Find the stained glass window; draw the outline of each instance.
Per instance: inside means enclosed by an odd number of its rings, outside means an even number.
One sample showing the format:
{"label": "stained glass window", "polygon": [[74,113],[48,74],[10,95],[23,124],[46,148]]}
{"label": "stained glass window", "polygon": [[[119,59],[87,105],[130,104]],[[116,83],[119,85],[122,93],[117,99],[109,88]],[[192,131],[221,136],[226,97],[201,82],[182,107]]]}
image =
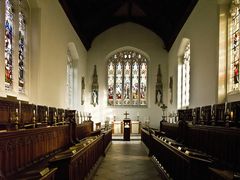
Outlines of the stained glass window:
{"label": "stained glass window", "polygon": [[139,65],[137,61],[135,59],[132,65],[132,101],[133,105],[137,105],[139,101]]}
{"label": "stained glass window", "polygon": [[[19,55],[18,59],[19,69],[19,92],[24,92],[24,71],[25,61],[24,63],[25,57],[25,39],[26,29],[25,18],[23,12],[20,11],[19,14]],[[20,1],[19,1],[20,3],[22,2]]]}
{"label": "stained glass window", "polygon": [[12,89],[13,83],[13,16],[14,18],[13,10],[13,6],[11,1],[10,0],[6,0],[5,3],[5,89],[8,90]]}
{"label": "stained glass window", "polygon": [[190,43],[188,43],[185,49],[183,63],[183,79],[182,96],[182,104],[183,102],[182,106],[185,107],[189,106],[189,99],[190,83]]}
{"label": "stained glass window", "polygon": [[131,67],[130,60],[128,59],[126,59],[124,63],[124,98],[123,96],[124,102],[123,100],[124,105],[129,105],[130,103],[130,89],[131,83],[130,85],[131,81]]}
{"label": "stained glass window", "polygon": [[144,59],[141,64],[140,69],[140,103],[141,105],[145,105],[147,102],[146,103],[146,98],[147,82],[147,61],[148,60]]}
{"label": "stained glass window", "polygon": [[181,108],[187,107],[189,106],[190,94],[190,42],[188,42],[185,47],[184,49],[182,58],[181,62],[178,66],[178,106],[179,110]]}
{"label": "stained glass window", "polygon": [[116,65],[116,84],[115,91],[116,93],[115,98],[115,102],[117,105],[121,105],[122,101],[122,87],[123,81],[122,83],[123,75],[123,66],[121,61],[118,61]]}
{"label": "stained glass window", "polygon": [[238,90],[239,88],[239,19],[239,9],[236,5],[235,9],[236,8],[234,12],[236,13],[232,14],[231,31],[231,63],[230,74],[231,91]]}
{"label": "stained glass window", "polygon": [[113,105],[114,99],[113,101],[114,97],[114,77],[115,71],[114,64],[110,59],[110,62],[108,64],[108,103],[109,105]]}
{"label": "stained glass window", "polygon": [[135,105],[142,106],[147,105],[147,67],[147,60],[145,56],[137,52],[130,50],[123,50],[125,51],[120,51],[109,57],[108,62],[107,70],[108,74],[108,105],[114,106],[115,105]]}

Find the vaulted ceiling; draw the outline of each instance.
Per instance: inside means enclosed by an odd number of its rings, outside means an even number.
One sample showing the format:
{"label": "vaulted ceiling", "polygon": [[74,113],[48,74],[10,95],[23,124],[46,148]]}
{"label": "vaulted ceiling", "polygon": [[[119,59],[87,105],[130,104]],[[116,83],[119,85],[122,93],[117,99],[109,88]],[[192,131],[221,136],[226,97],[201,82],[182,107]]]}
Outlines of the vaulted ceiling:
{"label": "vaulted ceiling", "polygon": [[198,0],[59,0],[64,10],[78,35],[87,50],[89,49],[94,38],[107,29],[119,24],[126,22],[133,22],[141,25],[149,29],[155,33],[163,40],[166,50],[170,49],[178,34],[191,12]]}

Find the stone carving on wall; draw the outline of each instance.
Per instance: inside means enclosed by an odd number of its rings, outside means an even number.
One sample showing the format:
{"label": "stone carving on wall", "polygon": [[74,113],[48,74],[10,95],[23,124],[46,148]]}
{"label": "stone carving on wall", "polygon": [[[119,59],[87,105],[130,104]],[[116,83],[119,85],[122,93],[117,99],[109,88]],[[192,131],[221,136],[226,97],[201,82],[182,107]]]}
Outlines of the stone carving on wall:
{"label": "stone carving on wall", "polygon": [[82,77],[81,86],[82,84],[81,91],[82,89],[81,94],[81,105],[84,105],[84,100],[85,102],[84,98],[85,100],[84,96],[85,84],[85,79],[86,78]]}
{"label": "stone carving on wall", "polygon": [[91,102],[94,107],[98,104],[98,87],[99,89],[98,81],[98,77],[97,72],[96,65],[94,65],[94,72],[93,76],[92,89],[92,94],[91,92],[92,99],[91,97],[92,102]]}
{"label": "stone carving on wall", "polygon": [[156,85],[155,104],[157,104],[159,107],[163,102],[163,92],[162,77],[160,66],[160,63],[158,66],[157,80]]}

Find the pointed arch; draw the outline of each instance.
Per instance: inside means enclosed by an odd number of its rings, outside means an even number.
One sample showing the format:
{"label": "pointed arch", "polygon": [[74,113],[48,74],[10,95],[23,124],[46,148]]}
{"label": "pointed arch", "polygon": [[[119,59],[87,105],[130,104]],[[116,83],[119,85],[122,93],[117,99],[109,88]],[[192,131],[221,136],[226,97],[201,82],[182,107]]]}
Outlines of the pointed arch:
{"label": "pointed arch", "polygon": [[147,100],[148,78],[148,63],[150,59],[148,55],[144,52],[139,49],[129,46],[125,46],[127,47],[122,47],[115,50],[110,53],[106,56],[107,62],[107,71],[108,77],[107,75],[108,101],[108,105],[113,106],[124,106],[128,105],[133,106],[147,106]]}

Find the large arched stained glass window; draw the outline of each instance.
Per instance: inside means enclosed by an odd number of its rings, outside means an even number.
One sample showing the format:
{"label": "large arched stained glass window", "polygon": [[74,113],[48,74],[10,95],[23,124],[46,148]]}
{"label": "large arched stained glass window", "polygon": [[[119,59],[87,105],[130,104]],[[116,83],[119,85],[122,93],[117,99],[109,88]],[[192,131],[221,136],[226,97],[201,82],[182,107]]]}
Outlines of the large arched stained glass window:
{"label": "large arched stained glass window", "polygon": [[[18,42],[19,48],[19,54],[18,58],[19,70],[19,92],[24,92],[24,86],[25,82],[24,75],[24,71],[25,61],[24,63],[25,57],[25,38],[26,30],[25,17],[23,12],[21,10],[19,13],[19,44]],[[23,1],[19,1],[21,7],[21,2]]]}
{"label": "large arched stained glass window", "polygon": [[11,0],[5,0],[5,89],[8,90],[12,89],[13,85],[13,31],[13,16],[14,18],[13,9],[13,5]]}
{"label": "large arched stained glass window", "polygon": [[239,27],[239,20],[240,22],[239,15],[239,7],[234,5],[232,5],[231,18],[230,34],[231,40],[231,51],[230,66],[229,71],[230,69],[230,91],[234,91],[239,90],[239,55],[240,51],[239,48],[239,40],[240,42],[239,35],[240,32]]}
{"label": "large arched stained glass window", "polygon": [[142,54],[138,52],[131,50],[125,50],[117,52],[108,58],[107,73],[108,71],[108,105],[114,106],[122,105],[145,106],[147,105],[147,79],[148,65],[146,57]]}

